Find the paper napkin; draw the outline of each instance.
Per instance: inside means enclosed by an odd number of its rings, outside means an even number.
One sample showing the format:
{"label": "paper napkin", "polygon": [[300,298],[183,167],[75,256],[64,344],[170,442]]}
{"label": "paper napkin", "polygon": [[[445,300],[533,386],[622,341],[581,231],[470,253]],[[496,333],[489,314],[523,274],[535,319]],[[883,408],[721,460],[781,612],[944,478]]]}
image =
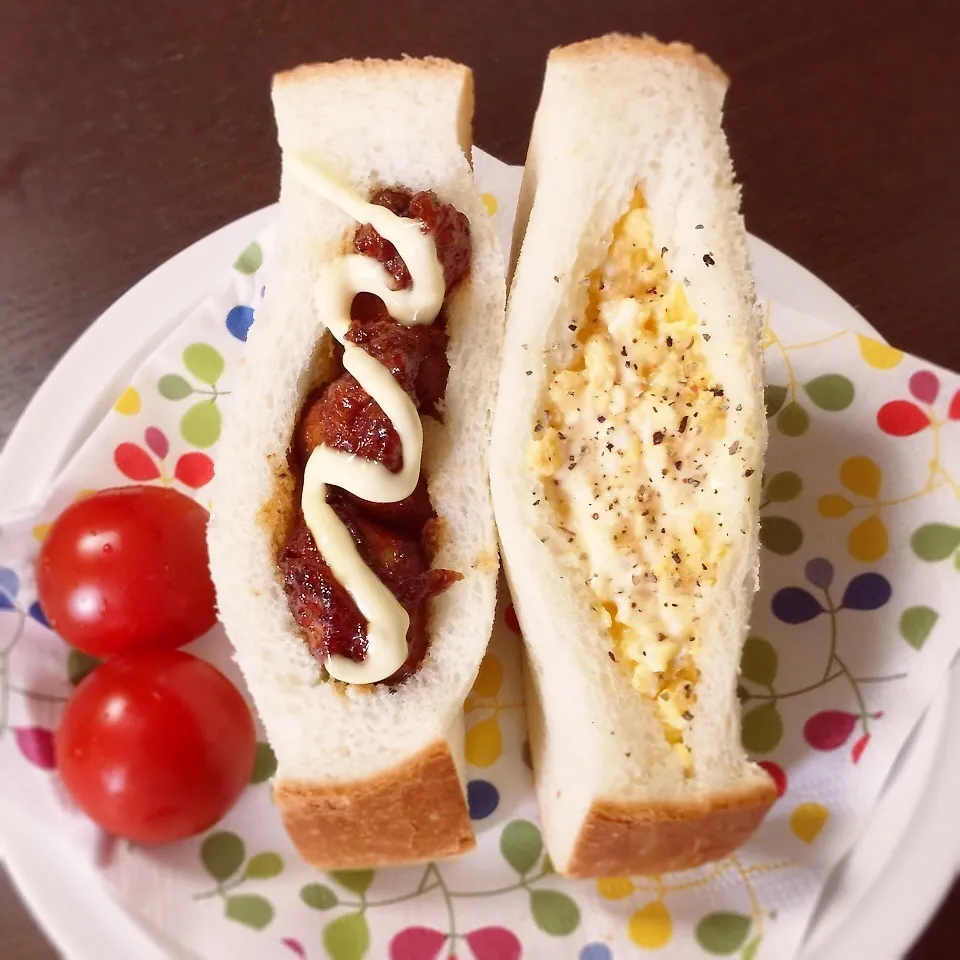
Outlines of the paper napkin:
{"label": "paper napkin", "polygon": [[[35,599],[32,563],[48,524],[68,502],[90,490],[132,482],[168,485],[207,503],[221,423],[268,272],[270,232],[242,251],[229,275],[143,363],[57,481],[46,502],[25,514],[0,504],[0,795],[73,843],[82,845],[124,906],[195,956],[351,960],[563,958],[607,960],[641,956],[775,958],[795,955],[826,878],[865,825],[896,756],[944,677],[960,643],[955,623],[960,605],[960,377],[865,337],[770,302],[764,334],[770,443],[762,500],[762,584],[742,662],[743,743],[775,778],[780,796],[757,836],[733,856],[703,869],[651,878],[621,877],[575,882],[557,877],[545,855],[533,797],[519,675],[520,638],[506,589],[501,590],[495,635],[466,707],[467,796],[478,839],[478,851],[456,862],[387,870],[319,873],[299,861],[269,798],[272,751],[261,741],[253,781],[225,820],[204,836],[151,851],[106,838],[73,809],[57,778],[52,736],[63,703],[94,662],[67,647],[48,628]],[[520,173],[480,154],[477,171],[486,205],[508,245]],[[239,683],[224,636],[218,630],[189,648],[209,658]]]}

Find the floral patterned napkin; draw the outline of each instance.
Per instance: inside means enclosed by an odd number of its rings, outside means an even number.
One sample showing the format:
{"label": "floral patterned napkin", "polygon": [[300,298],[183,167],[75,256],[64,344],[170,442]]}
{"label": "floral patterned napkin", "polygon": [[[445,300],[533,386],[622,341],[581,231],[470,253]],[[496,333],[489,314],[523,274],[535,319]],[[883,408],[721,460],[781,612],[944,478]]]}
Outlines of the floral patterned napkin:
{"label": "floral patterned napkin", "polygon": [[[949,621],[956,616],[960,542],[960,377],[871,339],[771,303],[764,332],[770,445],[762,503],[763,580],[742,662],[743,743],[774,777],[781,795],[757,836],[733,856],[705,868],[672,875],[573,882],[557,876],[544,850],[534,802],[523,714],[518,626],[503,588],[494,638],[466,706],[467,797],[478,837],[478,851],[456,862],[378,871],[315,872],[296,857],[270,801],[273,752],[261,741],[251,785],[222,823],[205,836],[156,850],[139,849],[103,836],[75,811],[57,779],[52,737],[62,704],[95,662],[65,646],[48,628],[34,595],[32,560],[49,523],[66,503],[87,491],[129,482],[166,484],[207,502],[222,418],[261,296],[272,239],[269,232],[242,251],[228,277],[142,364],[59,478],[45,504],[27,514],[0,506],[0,605],[0,796],[84,848],[120,902],[193,956],[351,960],[563,958],[618,960],[654,951],[666,957],[737,956],[744,960],[795,955],[826,878],[862,829],[903,743],[936,692],[960,643]],[[476,166],[487,209],[508,245],[520,174],[480,153]],[[191,647],[241,683],[222,633],[217,630]]]}

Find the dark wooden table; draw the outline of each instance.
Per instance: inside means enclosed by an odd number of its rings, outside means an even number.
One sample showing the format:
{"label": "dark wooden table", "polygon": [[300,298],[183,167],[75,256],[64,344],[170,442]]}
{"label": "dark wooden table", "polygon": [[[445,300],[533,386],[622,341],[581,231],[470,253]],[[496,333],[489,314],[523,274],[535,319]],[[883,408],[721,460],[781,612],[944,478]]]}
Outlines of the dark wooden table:
{"label": "dark wooden table", "polygon": [[[864,313],[889,341],[954,368],[960,367],[960,338],[954,333],[960,290],[956,235],[960,217],[960,125],[958,121],[960,6],[951,0],[813,0],[795,4],[737,0],[593,0],[542,4],[512,0],[460,3],[293,0],[157,0],[145,5],[104,0],[3,0],[0,17],[0,443],[49,368],[89,323],[123,291],[160,263],[203,234],[276,198],[277,156],[267,90],[272,72],[310,59],[436,53],[465,61],[477,71],[476,142],[509,162],[522,162],[546,52],[553,45],[616,29],[690,41],[715,58],[733,78],[726,119],[751,230],[806,265]],[[54,953],[0,876],[0,955],[9,960],[51,957]],[[918,959],[960,956],[960,886],[956,886],[912,956]]]}

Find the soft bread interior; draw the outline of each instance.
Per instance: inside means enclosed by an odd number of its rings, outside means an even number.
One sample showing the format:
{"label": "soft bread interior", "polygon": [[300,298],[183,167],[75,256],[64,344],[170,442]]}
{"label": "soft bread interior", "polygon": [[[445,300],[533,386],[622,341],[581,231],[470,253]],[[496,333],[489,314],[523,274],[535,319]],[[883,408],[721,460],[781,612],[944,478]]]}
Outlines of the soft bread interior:
{"label": "soft bread interior", "polygon": [[[447,300],[450,372],[441,426],[426,422],[424,462],[432,502],[445,531],[434,565],[460,571],[464,578],[432,602],[429,654],[418,674],[398,688],[346,686],[320,680],[321,671],[301,640],[286,603],[276,563],[277,527],[284,520],[277,501],[290,493],[284,473],[288,446],[300,405],[316,373],[315,357],[324,326],[314,307],[313,288],[325,262],[350,239],[357,224],[283,169],[276,244],[265,299],[250,333],[241,381],[232,398],[219,452],[209,543],[221,617],[278,759],[278,781],[292,783],[300,794],[311,788],[338,790],[331,804],[341,810],[352,794],[341,785],[387,777],[446,741],[462,780],[462,703],[478,669],[492,627],[498,560],[488,482],[487,454],[503,319],[504,284],[501,252],[475,187],[469,161],[473,79],[468,69],[445,60],[350,61],[301,67],[274,78],[273,97],[281,150],[300,153],[338,174],[365,199],[378,187],[398,184],[414,190],[431,189],[470,219],[473,253],[471,272]],[[431,856],[428,836],[411,855]],[[414,817],[419,811],[395,809],[395,817]]]}
{"label": "soft bread interior", "polygon": [[[747,760],[740,743],[736,677],[758,570],[758,501],[766,431],[762,400],[760,324],[733,171],[720,120],[727,79],[711,63],[685,47],[615,36],[555,50],[550,56],[530,147],[520,207],[530,218],[515,231],[522,240],[512,286],[492,455],[493,492],[505,566],[527,646],[531,733],[539,799],[548,845],[559,870],[570,869],[582,828],[598,804],[617,804],[623,816],[674,817],[682,807],[708,809],[710,796],[759,798],[761,809],[773,801],[767,774]],[[584,285],[609,250],[613,226],[628,209],[638,188],[643,192],[657,250],[700,321],[705,359],[726,394],[726,443],[738,442],[737,454],[719,476],[716,509],[736,533],[718,568],[715,586],[701,604],[696,708],[684,738],[694,761],[690,771],[667,739],[652,703],[631,686],[629,675],[610,656],[610,639],[591,606],[595,600],[561,538],[546,530],[554,521],[526,456],[543,404],[551,363],[583,311]],[[659,425],[650,421],[638,431],[648,441]]]}

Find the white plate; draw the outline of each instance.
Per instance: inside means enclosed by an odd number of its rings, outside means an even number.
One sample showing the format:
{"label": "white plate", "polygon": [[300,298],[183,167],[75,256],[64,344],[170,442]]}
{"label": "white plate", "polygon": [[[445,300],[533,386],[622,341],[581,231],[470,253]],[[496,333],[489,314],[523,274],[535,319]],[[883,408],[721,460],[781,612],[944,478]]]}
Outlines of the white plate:
{"label": "white plate", "polygon": [[[960,791],[960,755],[947,752],[945,730],[960,730],[960,684],[959,673],[944,686],[901,757],[882,800],[852,854],[835,870],[813,923],[803,955],[807,960],[845,960],[850,957],[890,958],[900,956],[921,931],[954,876],[960,851],[960,830],[952,806]],[[140,361],[205,293],[211,278],[219,276],[249,240],[273,220],[273,206],[233,222],[181,252],[148,276],[115,303],[74,344],[35,394],[9,439],[0,463],[0,484],[5,508],[35,501],[95,423],[102,417]],[[47,834],[42,826],[15,812],[0,810],[0,853],[28,905],[61,951],[70,958],[182,956],[155,931],[147,931],[114,902],[85,859]],[[808,271],[766,243],[749,238],[757,281],[764,296],[846,327],[876,333],[854,309]],[[34,442],[39,434],[47,439],[42,446]]]}

